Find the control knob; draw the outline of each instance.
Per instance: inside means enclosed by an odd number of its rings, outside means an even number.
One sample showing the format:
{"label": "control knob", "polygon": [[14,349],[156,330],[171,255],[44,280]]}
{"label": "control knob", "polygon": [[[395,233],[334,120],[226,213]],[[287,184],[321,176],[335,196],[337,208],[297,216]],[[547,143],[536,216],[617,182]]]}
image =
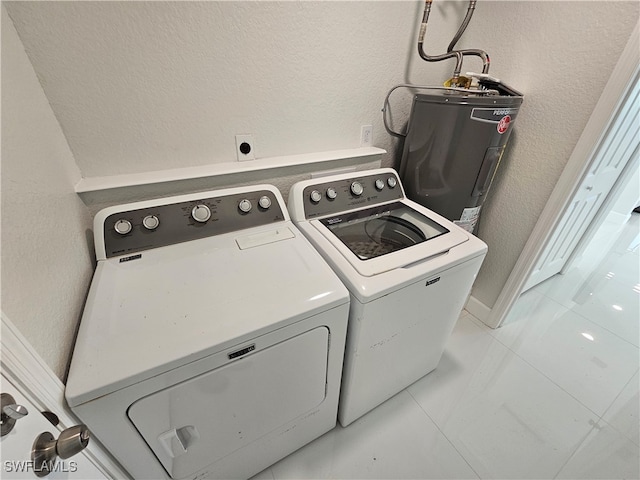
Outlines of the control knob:
{"label": "control knob", "polygon": [[363,192],[363,187],[361,183],[356,181],[351,184],[350,189],[352,194],[356,196],[360,196]]}
{"label": "control knob", "polygon": [[244,199],[239,202],[238,207],[240,211],[244,213],[248,213],[252,209],[252,205],[250,201],[248,199]]}
{"label": "control knob", "polygon": [[132,225],[130,221],[125,219],[120,219],[115,223],[114,228],[117,233],[121,235],[125,235],[132,231]]}
{"label": "control knob", "polygon": [[375,188],[380,191],[384,188],[385,185],[383,181],[384,180],[378,179],[375,182]]}
{"label": "control knob", "polygon": [[143,222],[142,222],[144,227],[148,230],[154,230],[158,227],[160,222],[159,221],[158,217],[154,215],[148,215],[144,217]]}
{"label": "control knob", "polygon": [[200,223],[205,223],[211,216],[211,212],[208,206],[203,204],[199,204],[194,206],[191,212],[191,215],[194,220]]}
{"label": "control knob", "polygon": [[387,181],[388,186],[391,188],[395,188],[395,187],[397,184],[396,178],[394,177],[389,177]]}
{"label": "control knob", "polygon": [[331,200],[335,199],[337,197],[337,193],[335,189],[336,188],[330,187],[326,190],[326,196]]}
{"label": "control knob", "polygon": [[258,203],[261,208],[266,210],[267,209],[271,206],[271,200],[268,196],[264,195],[259,199]]}
{"label": "control knob", "polygon": [[317,190],[313,190],[310,194],[310,198],[313,203],[319,203],[322,198],[322,197],[321,193]]}

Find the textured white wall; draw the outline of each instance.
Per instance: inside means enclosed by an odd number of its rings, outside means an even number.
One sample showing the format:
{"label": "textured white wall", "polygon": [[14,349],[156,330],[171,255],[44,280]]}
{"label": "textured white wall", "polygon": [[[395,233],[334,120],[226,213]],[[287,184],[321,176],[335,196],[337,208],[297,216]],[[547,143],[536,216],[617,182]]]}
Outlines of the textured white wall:
{"label": "textured white wall", "polygon": [[[4,2],[65,136],[83,177],[111,175],[229,162],[235,158],[234,134],[253,133],[258,158],[357,147],[361,124],[374,124],[374,145],[390,151],[382,163],[392,166],[398,143],[382,128],[380,108],[387,89],[400,82],[439,84],[450,75],[451,63],[428,64],[417,58],[415,44],[423,3],[419,1],[377,2]],[[526,94],[510,147],[482,214],[480,233],[491,249],[472,294],[488,306],[493,305],[551,192],[638,17],[638,1],[538,2],[480,0],[473,21],[458,46],[484,48],[492,57],[492,73]],[[427,35],[427,52],[442,53],[466,12],[466,1],[435,0]],[[393,97],[394,124],[399,130],[406,120],[410,106],[407,93]],[[39,157],[31,160],[43,171],[50,167],[51,159]],[[478,60],[466,60],[464,70],[480,70]],[[296,172],[282,172],[289,182]],[[30,191],[23,185],[15,193]]]}
{"label": "textured white wall", "polygon": [[415,14],[415,3],[331,2],[23,2],[9,3],[7,7],[69,142],[83,176],[90,177],[235,161],[235,134],[253,133],[258,158],[358,147],[361,124],[375,124],[375,146],[388,143],[380,125],[382,99],[389,86],[402,80]]}
{"label": "textured white wall", "polygon": [[471,294],[489,307],[493,306],[569,158],[638,19],[640,3],[603,1],[571,2],[549,2],[482,2],[473,19],[473,37],[460,45],[481,44],[490,52],[493,65],[492,73],[525,92],[525,100],[517,120],[509,151],[496,177],[483,211],[478,235],[489,244],[489,252]]}
{"label": "textured white wall", "polygon": [[63,379],[92,270],[93,252],[89,250],[87,231],[92,223],[87,209],[75,193],[73,187],[80,174],[63,135],[10,20],[2,6],[2,80],[1,212],[2,216],[1,243],[2,310],[21,331],[56,374]]}

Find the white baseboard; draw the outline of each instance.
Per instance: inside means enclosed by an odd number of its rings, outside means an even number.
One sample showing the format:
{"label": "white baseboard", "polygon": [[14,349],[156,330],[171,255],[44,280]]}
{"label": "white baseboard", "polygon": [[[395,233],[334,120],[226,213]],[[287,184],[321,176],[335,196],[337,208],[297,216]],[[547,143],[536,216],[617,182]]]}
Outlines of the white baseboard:
{"label": "white baseboard", "polygon": [[487,321],[491,312],[491,308],[490,308],[481,302],[473,296],[469,296],[469,297],[465,306],[465,309],[474,316],[492,328],[496,328],[486,322]]}

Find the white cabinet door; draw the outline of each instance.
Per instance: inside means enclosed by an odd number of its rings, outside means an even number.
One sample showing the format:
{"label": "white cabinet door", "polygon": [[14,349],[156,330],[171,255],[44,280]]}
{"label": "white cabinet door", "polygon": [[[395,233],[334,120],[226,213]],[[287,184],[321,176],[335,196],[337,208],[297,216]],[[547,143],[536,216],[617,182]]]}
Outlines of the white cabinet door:
{"label": "white cabinet door", "polygon": [[[31,450],[35,440],[42,432],[50,432],[55,438],[59,437],[60,431],[42,415],[37,407],[33,404],[2,374],[0,384],[1,392],[10,394],[18,404],[27,408],[29,414],[18,420],[10,433],[0,438],[0,478],[5,479],[37,479],[31,460]],[[55,469],[45,478],[52,479],[74,479],[83,480],[107,478],[82,452],[66,460],[57,459]]]}

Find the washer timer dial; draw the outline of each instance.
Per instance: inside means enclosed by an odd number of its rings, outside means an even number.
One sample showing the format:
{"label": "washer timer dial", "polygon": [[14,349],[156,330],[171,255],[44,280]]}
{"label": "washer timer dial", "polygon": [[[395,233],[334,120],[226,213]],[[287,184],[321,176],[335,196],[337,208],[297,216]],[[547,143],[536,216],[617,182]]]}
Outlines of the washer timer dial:
{"label": "washer timer dial", "polygon": [[115,223],[114,228],[117,233],[121,235],[125,235],[132,231],[132,225],[130,221],[125,219],[120,219]]}
{"label": "washer timer dial", "polygon": [[350,189],[352,194],[356,196],[360,196],[363,193],[364,189],[361,183],[356,181],[351,184]]}
{"label": "washer timer dial", "polygon": [[191,212],[191,215],[194,220],[200,223],[205,223],[211,216],[211,212],[208,206],[203,204],[199,204],[194,206]]}

